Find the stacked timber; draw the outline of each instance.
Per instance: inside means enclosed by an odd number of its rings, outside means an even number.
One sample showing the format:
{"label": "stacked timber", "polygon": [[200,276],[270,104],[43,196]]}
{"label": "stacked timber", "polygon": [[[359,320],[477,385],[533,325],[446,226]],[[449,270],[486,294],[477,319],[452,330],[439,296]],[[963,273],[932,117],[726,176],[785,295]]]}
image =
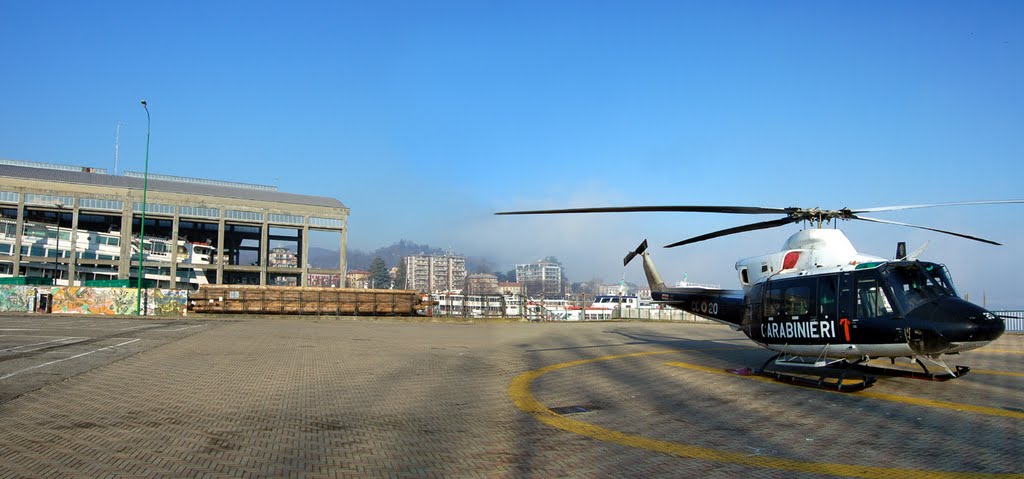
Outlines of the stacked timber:
{"label": "stacked timber", "polygon": [[426,309],[428,304],[421,294],[414,291],[398,290],[269,286],[235,285],[203,285],[189,296],[189,311],[199,313],[291,314],[312,315],[413,315]]}

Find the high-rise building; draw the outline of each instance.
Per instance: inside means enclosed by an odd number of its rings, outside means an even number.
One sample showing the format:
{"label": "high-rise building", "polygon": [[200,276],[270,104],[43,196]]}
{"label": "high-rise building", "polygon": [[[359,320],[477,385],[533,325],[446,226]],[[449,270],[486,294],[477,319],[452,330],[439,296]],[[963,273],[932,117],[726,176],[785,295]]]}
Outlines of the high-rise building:
{"label": "high-rise building", "polygon": [[523,285],[527,296],[536,298],[559,299],[564,296],[563,270],[560,263],[542,260],[533,263],[516,265],[516,282]]}
{"label": "high-rise building", "polygon": [[403,257],[406,273],[406,289],[427,292],[451,291],[461,289],[464,284],[466,276],[465,257],[447,254],[449,255],[415,255]]}

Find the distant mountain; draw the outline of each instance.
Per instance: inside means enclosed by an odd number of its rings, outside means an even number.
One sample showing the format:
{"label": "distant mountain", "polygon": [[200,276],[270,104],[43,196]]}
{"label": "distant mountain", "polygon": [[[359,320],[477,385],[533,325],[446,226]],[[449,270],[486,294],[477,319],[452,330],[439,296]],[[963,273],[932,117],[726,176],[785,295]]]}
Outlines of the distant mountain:
{"label": "distant mountain", "polygon": [[[334,269],[339,267],[339,251],[310,246],[308,251],[309,255],[309,263],[315,268]],[[348,254],[350,258],[353,250],[349,250]]]}
{"label": "distant mountain", "polygon": [[[397,266],[403,257],[417,254],[440,255],[445,254],[445,249],[422,245],[404,239],[392,245],[379,248],[371,252],[365,252],[361,250],[351,248],[347,250],[347,270],[368,270],[372,261],[376,257],[381,257],[388,268]],[[310,246],[309,250],[310,262],[314,267],[329,268],[337,268],[339,264],[339,251]],[[470,259],[467,257],[467,267],[469,271],[475,272],[470,266]]]}
{"label": "distant mountain", "polygon": [[[441,248],[437,248],[426,245],[421,245],[403,239],[392,245],[380,248],[367,255],[369,259],[365,262],[368,269],[369,264],[375,257],[379,257],[383,259],[387,267],[392,267],[397,266],[403,257],[407,256],[420,254],[431,255],[441,255],[445,254],[445,250]],[[358,269],[365,269],[361,267]]]}

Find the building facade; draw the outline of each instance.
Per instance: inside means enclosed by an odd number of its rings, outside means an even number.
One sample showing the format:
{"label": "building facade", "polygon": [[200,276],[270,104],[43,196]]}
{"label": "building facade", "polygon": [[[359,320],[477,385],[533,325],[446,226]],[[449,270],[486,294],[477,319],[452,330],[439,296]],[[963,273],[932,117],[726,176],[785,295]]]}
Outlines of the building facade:
{"label": "building facade", "polygon": [[294,252],[285,248],[272,248],[269,255],[268,262],[271,267],[279,267],[298,268],[298,255]]}
{"label": "building facade", "polygon": [[411,255],[403,258],[406,274],[406,289],[429,293],[441,291],[449,291],[460,290],[464,286],[466,277],[465,256],[447,255]]}
{"label": "building facade", "polygon": [[347,272],[346,277],[346,287],[360,289],[369,289],[370,285],[370,281],[369,278],[370,274],[368,271],[358,270],[352,270]]}
{"label": "building facade", "polygon": [[533,298],[558,299],[563,298],[565,291],[562,267],[559,263],[541,260],[533,263],[516,265],[516,282],[523,285],[526,296]]}
{"label": "building facade", "polygon": [[[161,287],[194,288],[204,284],[308,284],[309,274],[341,275],[346,270],[347,208],[337,199],[280,192],[276,187],[215,180],[129,172],[113,176],[98,168],[5,160],[0,160],[0,276],[51,276],[58,285],[80,285],[89,280],[124,280],[143,275]],[[310,236],[314,233],[336,238],[339,254],[337,267],[309,264]],[[286,246],[297,259],[278,264],[272,258],[270,243]]]}
{"label": "building facade", "polygon": [[512,282],[499,282],[498,285],[499,294],[510,296],[524,296],[524,289],[522,283]]}
{"label": "building facade", "polygon": [[468,274],[465,280],[464,294],[473,295],[494,295],[499,294],[499,284],[497,280],[497,276],[493,274],[481,273]]}

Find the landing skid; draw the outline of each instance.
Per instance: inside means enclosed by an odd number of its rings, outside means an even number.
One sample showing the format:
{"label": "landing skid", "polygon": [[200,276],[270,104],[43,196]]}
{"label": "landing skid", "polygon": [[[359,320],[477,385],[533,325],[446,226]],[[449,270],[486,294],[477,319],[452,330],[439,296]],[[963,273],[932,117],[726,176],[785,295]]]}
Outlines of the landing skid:
{"label": "landing skid", "polygon": [[867,388],[875,383],[876,378],[871,376],[864,376],[860,378],[846,378],[846,370],[837,378],[823,375],[816,378],[765,370],[761,370],[754,373],[761,376],[768,377],[780,382],[821,389],[833,390],[840,392],[856,392]]}
{"label": "landing skid", "polygon": [[[828,362],[824,361],[806,362],[800,357],[795,356],[785,357],[780,353],[770,358],[757,370],[744,369],[731,371],[741,375],[754,374],[770,378],[780,382],[814,388],[832,390],[840,392],[856,392],[867,388],[874,384],[876,380],[874,376],[846,377],[856,363],[849,363],[844,360]],[[834,374],[797,374],[768,369],[772,366],[778,366],[814,370],[833,373]],[[839,373],[837,377],[834,373]]]}
{"label": "landing skid", "polygon": [[[946,373],[931,373],[920,358],[913,358],[914,362],[920,366],[923,371],[913,371],[896,368],[873,366],[865,364],[868,358],[861,358],[851,362],[845,359],[828,361],[820,359],[810,362],[800,356],[788,356],[781,353],[769,358],[757,371],[746,368],[728,371],[742,375],[757,375],[767,377],[781,382],[815,388],[833,390],[841,392],[855,392],[868,388],[877,381],[877,376],[902,377],[934,381],[945,381],[965,375],[971,368],[964,366],[955,366],[955,371],[951,370],[940,360],[925,358],[944,369]],[[775,367],[805,369],[809,372],[799,374],[774,370]],[[850,371],[856,372],[859,377],[846,377]],[[812,374],[811,370],[822,372]],[[827,372],[832,374],[821,374]]]}
{"label": "landing skid", "polygon": [[970,367],[955,365],[955,372],[951,370],[941,361],[931,360],[944,369],[946,373],[931,373],[920,358],[914,358],[914,362],[920,366],[923,371],[912,371],[895,368],[880,367],[863,364],[858,364],[853,367],[857,370],[869,374],[885,375],[895,377],[902,377],[925,380],[936,381],[945,381],[965,375],[970,371]]}

